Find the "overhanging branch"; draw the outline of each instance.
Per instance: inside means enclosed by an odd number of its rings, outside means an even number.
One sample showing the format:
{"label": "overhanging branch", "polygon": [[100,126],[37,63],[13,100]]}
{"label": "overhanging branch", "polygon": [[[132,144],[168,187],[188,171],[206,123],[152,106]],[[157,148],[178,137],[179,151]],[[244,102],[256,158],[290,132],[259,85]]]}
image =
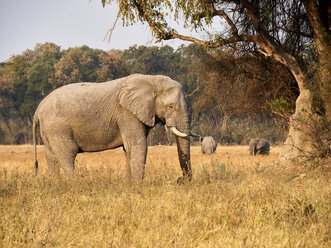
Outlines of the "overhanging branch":
{"label": "overhanging branch", "polygon": [[264,42],[255,35],[238,35],[238,30],[235,25],[226,13],[222,10],[216,10],[214,7],[214,16],[219,15],[223,17],[227,22],[230,26],[232,31],[232,36],[228,38],[224,38],[220,37],[215,41],[207,41],[203,40],[190,36],[180,34],[164,25],[165,24],[158,23],[152,19],[151,19],[150,15],[146,14],[144,6],[136,1],[137,0],[132,0],[132,4],[136,7],[141,18],[146,21],[159,40],[163,40],[178,39],[185,41],[193,42],[200,45],[210,48],[214,48],[221,47],[228,44],[245,41],[246,42],[252,42],[263,47],[265,46]]}

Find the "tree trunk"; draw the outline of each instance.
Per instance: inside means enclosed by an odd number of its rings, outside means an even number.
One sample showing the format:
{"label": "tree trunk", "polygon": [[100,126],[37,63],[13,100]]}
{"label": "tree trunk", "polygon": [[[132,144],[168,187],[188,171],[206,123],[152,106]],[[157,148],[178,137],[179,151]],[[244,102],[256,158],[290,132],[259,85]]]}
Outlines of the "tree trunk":
{"label": "tree trunk", "polygon": [[223,120],[221,130],[224,131],[227,129],[227,123],[230,118],[231,118],[231,113],[229,116],[225,111],[223,118]]}
{"label": "tree trunk", "polygon": [[279,61],[288,67],[292,73],[298,84],[300,93],[296,101],[295,113],[291,116],[289,126],[289,132],[278,159],[280,163],[295,161],[302,161],[320,157],[324,157],[327,152],[328,148],[325,144],[323,137],[325,134],[325,129],[322,124],[323,117],[316,114],[313,109],[313,102],[312,93],[308,83],[308,78],[301,68],[296,59],[289,54],[278,49],[278,54],[274,55],[275,59]]}
{"label": "tree trunk", "polygon": [[310,126],[310,119],[313,115],[311,109],[311,93],[307,88],[306,90],[300,91],[300,95],[296,101],[296,106],[295,113],[291,116],[289,126],[289,132],[286,140],[282,148],[278,159],[281,163],[301,160],[309,157],[314,154],[312,140],[309,136],[309,130],[306,129]]}
{"label": "tree trunk", "polygon": [[271,56],[276,60],[285,65],[291,72],[297,82],[300,94],[296,101],[295,113],[291,116],[289,126],[289,132],[286,140],[281,150],[278,161],[281,163],[285,163],[295,161],[300,161],[310,159],[314,157],[321,157],[325,152],[321,147],[322,143],[321,138],[321,130],[319,125],[320,119],[318,115],[313,113],[313,106],[312,93],[308,85],[308,78],[301,68],[296,59],[281,48],[273,43],[263,47],[265,50],[267,55]]}
{"label": "tree trunk", "polygon": [[320,85],[320,89],[321,97],[323,100],[325,108],[325,115],[329,125],[331,121],[331,86],[330,82],[331,74],[331,59],[330,61],[331,51],[330,36],[331,34],[329,14],[331,7],[330,3],[327,1],[320,1],[318,5],[316,1],[308,0],[304,0],[303,2],[312,28],[314,32],[314,37],[316,44],[319,62],[318,67],[318,78]]}

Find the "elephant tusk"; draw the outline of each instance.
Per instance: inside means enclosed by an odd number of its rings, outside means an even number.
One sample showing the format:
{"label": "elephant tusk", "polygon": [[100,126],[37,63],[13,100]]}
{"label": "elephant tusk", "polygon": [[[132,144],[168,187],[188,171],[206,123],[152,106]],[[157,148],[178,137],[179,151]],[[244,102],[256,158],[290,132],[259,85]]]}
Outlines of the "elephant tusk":
{"label": "elephant tusk", "polygon": [[195,137],[199,137],[201,136],[195,133],[190,131],[190,133],[189,131],[190,136]]}
{"label": "elephant tusk", "polygon": [[172,126],[171,128],[170,126],[170,130],[176,135],[180,137],[187,137],[188,135],[179,131],[178,129]]}

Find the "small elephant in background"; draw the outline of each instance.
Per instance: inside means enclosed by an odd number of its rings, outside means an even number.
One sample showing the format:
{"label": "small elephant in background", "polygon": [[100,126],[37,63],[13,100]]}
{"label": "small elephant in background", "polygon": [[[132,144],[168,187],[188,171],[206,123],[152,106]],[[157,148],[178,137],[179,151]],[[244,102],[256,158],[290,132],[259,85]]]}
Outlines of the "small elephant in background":
{"label": "small elephant in background", "polygon": [[266,140],[262,138],[254,138],[250,140],[249,147],[250,155],[262,154],[263,155],[268,155],[270,151],[270,145],[269,141]]}
{"label": "small elephant in background", "polygon": [[201,146],[201,150],[203,154],[213,154],[216,150],[217,146],[217,142],[214,140],[212,136],[207,136],[205,137],[200,137]]}

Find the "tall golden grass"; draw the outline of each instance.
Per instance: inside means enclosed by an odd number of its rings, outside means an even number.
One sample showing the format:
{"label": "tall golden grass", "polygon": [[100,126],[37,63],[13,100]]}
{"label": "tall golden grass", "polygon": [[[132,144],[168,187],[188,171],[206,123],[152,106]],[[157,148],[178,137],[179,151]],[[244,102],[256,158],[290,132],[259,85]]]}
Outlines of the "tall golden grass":
{"label": "tall golden grass", "polygon": [[272,149],[270,156],[249,156],[248,147],[218,147],[215,155],[202,155],[199,147],[191,147],[191,157],[194,176],[192,182],[182,185],[176,185],[176,179],[181,174],[175,147],[169,146],[150,147],[147,159],[145,179],[141,185],[128,186],[125,182],[125,160],[123,151],[119,149],[96,153],[79,154],[76,161],[76,177],[72,180],[68,180],[62,175],[48,175],[42,146],[38,146],[40,170],[38,176],[34,176],[33,146],[28,145],[22,146],[0,146],[0,247],[331,247],[331,166],[296,165],[284,167],[275,165],[278,154],[277,148]]}

